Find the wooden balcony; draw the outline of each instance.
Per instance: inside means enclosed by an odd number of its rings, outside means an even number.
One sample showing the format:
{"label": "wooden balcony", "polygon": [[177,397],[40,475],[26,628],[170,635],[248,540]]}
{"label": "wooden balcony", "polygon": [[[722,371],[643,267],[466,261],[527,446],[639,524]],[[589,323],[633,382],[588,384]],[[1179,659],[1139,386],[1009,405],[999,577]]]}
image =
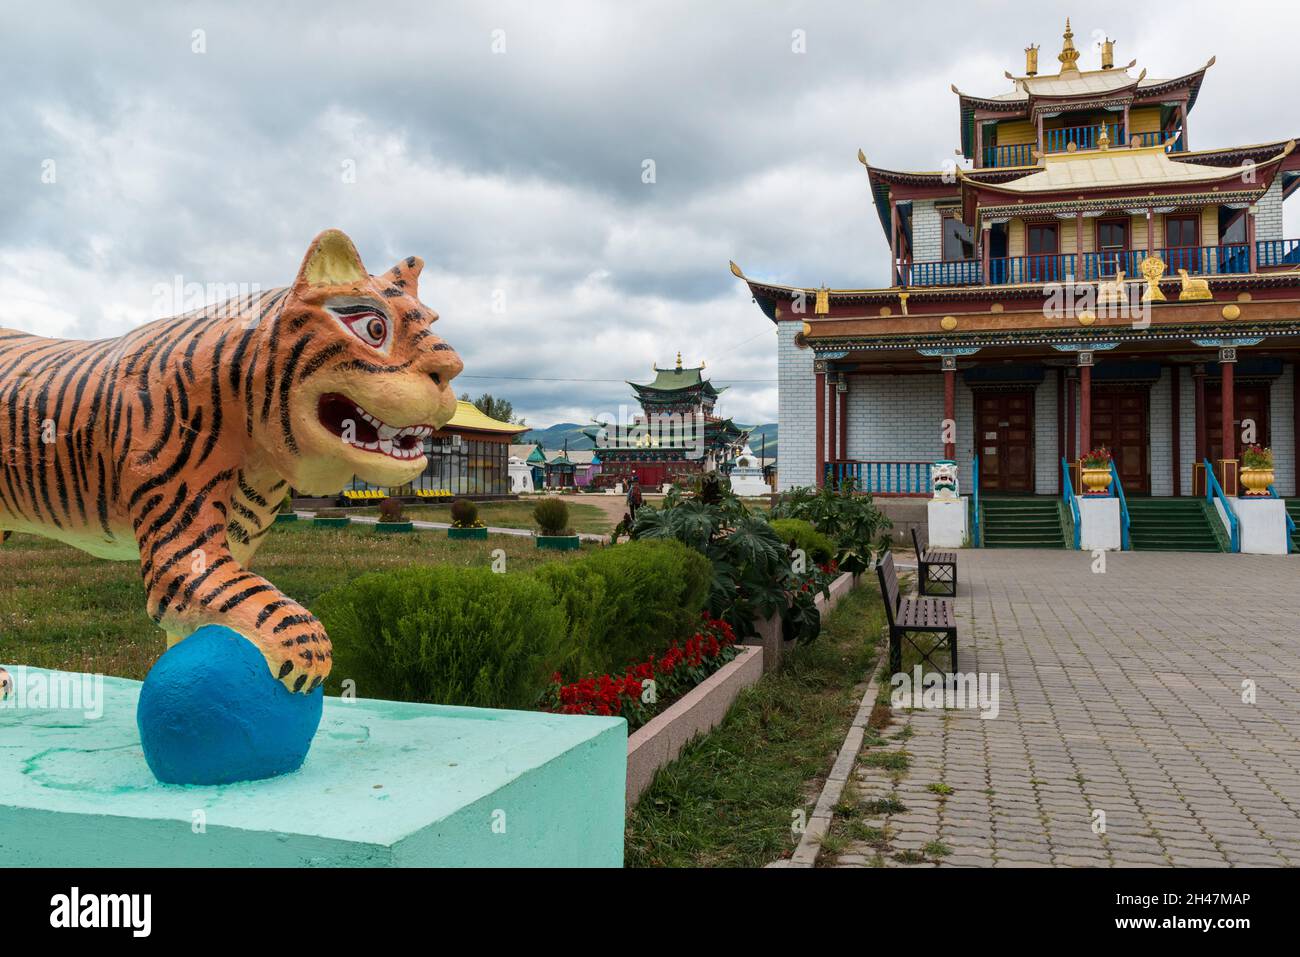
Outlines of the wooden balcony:
{"label": "wooden balcony", "polygon": [[[914,287],[969,286],[1064,282],[1092,282],[1114,278],[1120,270],[1130,279],[1140,279],[1139,265],[1148,255],[1148,250],[1106,250],[1095,252],[1002,257],[990,260],[987,277],[979,260],[970,260],[899,263],[900,285]],[[1248,243],[1207,246],[1160,247],[1153,252],[1166,263],[1166,278],[1176,279],[1181,268],[1191,275],[1208,276],[1251,273],[1251,267]],[[1300,239],[1262,240],[1256,243],[1257,269],[1292,268],[1300,264]]]}
{"label": "wooden balcony", "polygon": [[[1034,150],[1049,154],[1069,151],[1072,147],[1076,150],[1091,150],[1099,147],[1102,124],[1043,130],[1042,144],[1032,143],[985,146],[983,153],[981,168],[999,168],[1035,165]],[[1185,147],[1181,129],[1128,133],[1122,123],[1106,124],[1106,131],[1111,147],[1121,147],[1136,143],[1144,147],[1167,144],[1167,152],[1183,152]]]}

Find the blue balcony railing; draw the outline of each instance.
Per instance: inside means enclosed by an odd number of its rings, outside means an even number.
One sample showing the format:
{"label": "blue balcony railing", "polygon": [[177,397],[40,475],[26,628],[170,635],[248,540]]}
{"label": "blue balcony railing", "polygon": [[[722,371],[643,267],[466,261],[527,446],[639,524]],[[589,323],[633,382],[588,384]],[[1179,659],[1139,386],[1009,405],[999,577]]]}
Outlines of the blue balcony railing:
{"label": "blue balcony railing", "polygon": [[914,263],[904,268],[905,277],[909,280],[904,284],[918,286],[943,286],[978,285],[982,282],[981,265],[978,260],[961,260],[959,261],[927,262]]}
{"label": "blue balcony railing", "polygon": [[881,495],[927,495],[931,493],[932,462],[835,460],[826,463],[827,479],[837,487],[846,479],[852,479],[856,490]]}
{"label": "blue balcony railing", "polygon": [[1113,279],[1119,271],[1123,271],[1126,277],[1138,277],[1138,266],[1147,255],[1145,250],[1105,250],[1097,252],[1082,253],[1082,270],[1080,275],[1075,278],[1081,281],[1095,281],[1105,279]]}
{"label": "blue balcony railing", "polygon": [[1185,269],[1189,274],[1204,275],[1246,273],[1250,272],[1249,249],[1247,243],[1213,246],[1165,247],[1156,249],[1156,255],[1166,263],[1166,276],[1177,276],[1179,269]]}
{"label": "blue balcony railing", "polygon": [[1060,282],[1076,275],[1075,254],[1036,254],[1024,256],[992,259],[989,264],[989,283],[994,285],[1027,283]]}
{"label": "blue balcony railing", "polygon": [[1033,153],[1037,144],[1028,143],[1026,144],[994,145],[985,147],[982,167],[987,168],[999,168],[1034,165]]}
{"label": "blue balcony railing", "polygon": [[[1081,150],[1098,148],[1102,128],[1102,124],[1077,126],[1043,130],[1044,152],[1051,153],[1067,151],[1071,145]],[[1116,146],[1124,144],[1124,128],[1122,124],[1105,124],[1110,145]]]}
{"label": "blue balcony railing", "polygon": [[1144,147],[1160,145],[1166,145],[1166,152],[1180,152],[1185,150],[1185,142],[1182,137],[1182,129],[1133,133],[1129,135],[1130,142],[1135,142]]}
{"label": "blue balcony railing", "polygon": [[1300,239],[1278,239],[1276,240],[1265,240],[1257,242],[1257,253],[1258,267],[1271,267],[1300,265]]}

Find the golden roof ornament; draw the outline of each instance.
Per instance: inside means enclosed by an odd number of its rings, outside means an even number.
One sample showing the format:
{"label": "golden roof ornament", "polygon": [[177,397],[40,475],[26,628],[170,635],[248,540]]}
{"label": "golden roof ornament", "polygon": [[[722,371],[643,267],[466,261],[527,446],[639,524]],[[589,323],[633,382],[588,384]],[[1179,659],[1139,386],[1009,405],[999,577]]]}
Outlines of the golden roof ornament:
{"label": "golden roof ornament", "polygon": [[814,313],[816,315],[829,315],[829,290],[824,284],[817,290],[816,295]]}
{"label": "golden roof ornament", "polygon": [[1101,70],[1110,70],[1114,68],[1114,41],[1107,37],[1102,41],[1101,62]]}
{"label": "golden roof ornament", "polygon": [[1108,150],[1111,142],[1108,133],[1107,126],[1103,123],[1100,127],[1100,131],[1097,143],[1098,149],[1103,150]]}
{"label": "golden roof ornament", "polygon": [[1062,50],[1058,57],[1061,64],[1060,74],[1073,73],[1078,73],[1077,62],[1080,55],[1073,45],[1073,34],[1068,17],[1063,37],[1064,41]]}
{"label": "golden roof ornament", "polygon": [[1167,268],[1165,263],[1159,256],[1148,256],[1139,264],[1139,271],[1147,282],[1147,287],[1140,301],[1147,302],[1166,301],[1166,297],[1160,289],[1159,283]]}
{"label": "golden roof ornament", "polygon": [[676,369],[681,371],[682,367],[682,354],[678,350],[676,357]]}
{"label": "golden roof ornament", "polygon": [[1039,46],[1032,44],[1025,48],[1026,63],[1025,74],[1031,77],[1037,75],[1038,71],[1038,54]]}

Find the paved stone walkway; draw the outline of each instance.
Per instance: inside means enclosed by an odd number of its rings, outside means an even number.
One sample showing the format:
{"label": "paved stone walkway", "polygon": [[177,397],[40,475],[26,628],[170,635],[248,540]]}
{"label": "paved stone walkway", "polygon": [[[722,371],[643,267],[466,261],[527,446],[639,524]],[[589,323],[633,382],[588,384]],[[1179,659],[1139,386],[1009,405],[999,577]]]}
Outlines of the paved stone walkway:
{"label": "paved stone walkway", "polygon": [[[851,839],[835,859],[841,866],[902,865],[924,854],[923,866],[1267,866],[1300,865],[1300,557],[1110,552],[1104,574],[1093,574],[1091,553],[1017,550],[968,550],[960,553],[959,648],[961,669],[1000,675],[1000,714],[981,720],[978,710],[896,710],[882,745],[862,752],[856,776],[858,808],[838,829]],[[871,765],[873,751],[908,751],[911,769],[902,773]],[[867,802],[893,796],[907,811],[872,814]],[[884,825],[887,841],[851,840]],[[1243,681],[1255,682],[1256,701],[1243,704]],[[1104,831],[1095,830],[1096,811],[1104,812]]]}

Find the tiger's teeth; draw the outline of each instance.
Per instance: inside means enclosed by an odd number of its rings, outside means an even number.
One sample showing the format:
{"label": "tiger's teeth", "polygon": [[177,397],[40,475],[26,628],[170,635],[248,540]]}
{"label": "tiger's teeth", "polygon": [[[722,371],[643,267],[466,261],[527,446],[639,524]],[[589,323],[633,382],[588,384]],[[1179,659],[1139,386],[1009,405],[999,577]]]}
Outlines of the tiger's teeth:
{"label": "tiger's teeth", "polygon": [[395,428],[381,423],[377,428],[381,442],[387,441],[391,443],[392,440],[403,433]]}

